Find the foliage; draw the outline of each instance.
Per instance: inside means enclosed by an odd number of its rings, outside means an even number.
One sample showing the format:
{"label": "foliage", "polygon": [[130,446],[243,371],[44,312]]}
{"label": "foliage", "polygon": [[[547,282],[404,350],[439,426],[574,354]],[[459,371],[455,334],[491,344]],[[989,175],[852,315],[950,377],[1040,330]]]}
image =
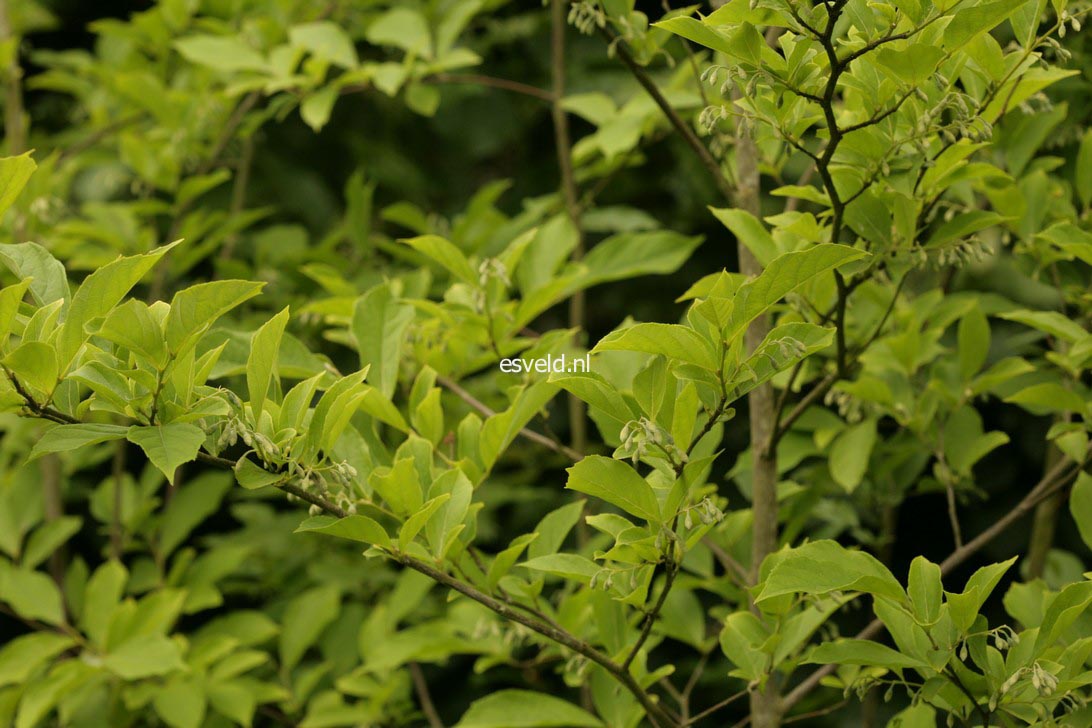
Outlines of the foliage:
{"label": "foliage", "polygon": [[[10,637],[0,651],[0,718],[11,725],[263,725],[656,726],[717,725],[748,696],[753,726],[822,719],[897,726],[1092,725],[1092,622],[1090,425],[1092,133],[1051,93],[1089,88],[1079,71],[1084,4],[1022,0],[741,2],[648,15],[626,0],[518,7],[502,2],[164,1],[125,20],[96,21],[94,48],[24,53],[22,43],[54,20],[45,5],[0,2],[8,156],[0,161],[3,285],[0,289],[0,595]],[[336,211],[317,229],[302,224],[308,177],[278,170],[271,136],[295,117],[323,139],[356,95],[444,124],[454,88],[520,93],[552,112],[561,184],[509,207],[495,178],[474,192],[450,169],[423,169],[460,195],[460,212],[446,216],[413,199],[379,202],[398,188],[361,169],[348,174]],[[633,200],[601,202],[616,179],[643,169],[668,134],[712,205],[698,225],[663,224]],[[1044,472],[996,521],[964,534],[963,515],[990,500],[990,461],[1013,450]],[[502,45],[550,34],[551,90],[474,71]],[[642,320],[620,306],[598,337],[587,304],[648,276],[686,283],[661,302],[662,321]],[[894,551],[898,510],[932,495],[944,507],[905,565]],[[500,360],[587,356],[591,371],[509,371]],[[985,547],[1034,510],[1032,537],[965,570]],[[1044,457],[996,418],[999,407],[1039,423]],[[577,78],[565,38],[618,69]],[[60,105],[75,122],[54,129],[23,102]],[[425,673],[454,663],[457,691]],[[859,630],[852,608],[863,605],[875,618]],[[1066,550],[1053,522],[1077,528]],[[553,430],[567,412],[566,440]]]}

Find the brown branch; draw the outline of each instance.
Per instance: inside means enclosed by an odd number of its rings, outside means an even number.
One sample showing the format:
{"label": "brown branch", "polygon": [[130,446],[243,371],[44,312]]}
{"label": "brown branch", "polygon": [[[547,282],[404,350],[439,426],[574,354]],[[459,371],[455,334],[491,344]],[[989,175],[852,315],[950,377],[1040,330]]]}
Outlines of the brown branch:
{"label": "brown branch", "polygon": [[431,728],[444,728],[444,724],[436,710],[435,706],[431,698],[428,686],[420,666],[415,662],[409,662],[408,667],[421,708]]}
{"label": "brown branch", "polygon": [[[679,567],[669,556],[665,563],[665,581],[657,601],[651,610],[646,613],[641,631],[636,642],[622,664],[622,669],[628,671],[629,667],[649,637],[655,622],[664,605],[673,585]],[[674,549],[674,542],[669,542],[669,548]]]}
{"label": "brown branch", "polygon": [[[521,428],[518,434],[529,440],[541,445],[570,459],[575,462],[580,460],[584,457],[583,453],[577,451],[553,439],[527,428]],[[482,415],[490,417],[498,413],[480,401],[450,378],[441,375],[437,377],[437,381],[443,386],[461,399]]]}
{"label": "brown branch", "polygon": [[517,81],[480,74],[464,74],[440,73],[428,77],[423,80],[427,83],[434,83],[483,86],[509,91],[538,99],[552,104],[558,96],[554,93],[528,84]]}
{"label": "brown branch", "polygon": [[720,193],[729,204],[735,204],[736,191],[725,176],[720,165],[694,131],[679,115],[672,105],[667,100],[643,67],[638,64],[621,38],[605,27],[600,27],[599,31],[615,51],[618,57],[665,115],[673,127],[697,156],[702,164],[712,177]]}

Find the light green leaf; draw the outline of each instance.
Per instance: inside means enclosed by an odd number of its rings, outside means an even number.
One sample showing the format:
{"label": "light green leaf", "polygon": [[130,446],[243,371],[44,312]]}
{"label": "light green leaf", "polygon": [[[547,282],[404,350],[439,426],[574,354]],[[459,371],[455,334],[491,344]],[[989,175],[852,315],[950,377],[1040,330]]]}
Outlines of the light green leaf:
{"label": "light green leaf", "polygon": [[584,287],[601,283],[652,274],[667,274],[675,271],[684,263],[703,240],[701,236],[687,237],[670,231],[623,232],[608,238],[591,249],[582,262],[587,271],[581,283]]}
{"label": "light green leaf", "polygon": [[871,453],[876,441],[876,420],[869,419],[849,427],[838,436],[831,449],[829,465],[833,479],[848,492],[853,492],[860,484],[866,472]]}
{"label": "light green leaf", "polygon": [[110,624],[128,578],[128,572],[122,564],[115,560],[110,560],[99,566],[89,580],[85,589],[80,623],[94,645],[100,648],[105,648]]}
{"label": "light green leaf", "polygon": [[1021,323],[1069,343],[1073,343],[1086,337],[1088,333],[1079,323],[1055,311],[1042,311],[1020,310],[999,314],[1000,318]]}
{"label": "light green leaf", "polygon": [[155,368],[161,370],[165,368],[167,355],[165,340],[161,325],[153,315],[148,305],[138,299],[131,299],[110,311],[95,335],[145,357]]}
{"label": "light green leaf", "polygon": [[867,253],[848,246],[836,244],[819,244],[804,250],[786,253],[773,260],[758,277],[743,284],[737,291],[729,337],[733,337],[746,329],[750,322],[763,313],[786,295],[821,275],[827,273],[844,264],[865,257]]}
{"label": "light green leaf", "polygon": [[1078,477],[1072,489],[1069,504],[1070,512],[1086,545],[1092,548],[1092,477],[1082,471]]}
{"label": "light green leaf", "polygon": [[958,354],[961,378],[965,381],[969,381],[979,371],[986,360],[990,348],[991,334],[988,321],[980,306],[976,304],[961,319],[958,328]]}
{"label": "light green leaf", "polygon": [[206,710],[206,696],[200,685],[190,679],[177,679],[172,681],[155,691],[153,704],[156,712],[163,721],[172,728],[200,728],[204,719]]}
{"label": "light green leaf", "polygon": [[312,532],[384,547],[390,546],[390,540],[388,535],[381,525],[372,519],[361,515],[350,515],[344,518],[319,515],[306,520],[293,532],[298,533]]}
{"label": "light green leaf", "polygon": [[60,625],[65,622],[64,611],[60,592],[52,579],[46,574],[28,569],[12,567],[0,570],[0,600],[7,602],[19,617],[30,620],[38,620],[54,625]]}
{"label": "light green leaf", "polygon": [[299,661],[305,652],[318,638],[329,624],[337,617],[340,607],[340,595],[338,590],[331,586],[322,586],[307,591],[293,599],[285,610],[279,644],[279,653],[282,667],[290,671]]}
{"label": "light green leaf", "polygon": [[657,524],[660,519],[659,505],[651,486],[631,467],[620,461],[601,456],[587,456],[573,466],[567,469],[569,476],[566,487],[604,500],[620,508],[630,514]]}
{"label": "light green leaf", "polygon": [[141,448],[152,462],[166,477],[173,486],[175,472],[180,465],[195,460],[205,437],[204,432],[195,425],[183,423],[171,423],[163,425],[143,426],[134,425],[128,429],[127,439]]}
{"label": "light green leaf", "polygon": [[30,151],[18,156],[0,158],[0,217],[11,206],[24,188],[36,168],[36,164],[30,155]]}
{"label": "light green leaf", "polygon": [[89,423],[84,424],[58,425],[44,432],[34,445],[27,460],[33,460],[48,453],[72,451],[83,446],[126,438],[129,428],[122,426],[106,424]]}
{"label": "light green leaf", "polygon": [[240,36],[220,36],[203,34],[180,38],[174,42],[175,49],[189,61],[221,71],[229,72],[244,71],[265,71],[269,65],[263,55],[249,45]]}
{"label": "light green leaf", "polygon": [[472,703],[455,728],[600,728],[604,724],[594,716],[562,699],[541,693],[525,690],[509,689],[495,692]]}
{"label": "light green leaf", "polygon": [[237,461],[234,467],[234,472],[236,480],[242,487],[251,490],[262,488],[282,482],[286,478],[285,474],[272,472],[253,462],[247,455]]}
{"label": "light green leaf", "polygon": [[72,638],[47,631],[39,631],[17,637],[6,643],[0,650],[0,686],[24,683],[37,668],[74,644]]}
{"label": "light green leaf", "polygon": [[400,302],[393,292],[389,284],[382,284],[371,289],[361,296],[354,305],[351,331],[359,353],[361,366],[370,365],[368,381],[388,399],[392,396],[396,385],[401,353],[407,329],[414,316],[413,306]]}
{"label": "light green leaf", "polygon": [[917,556],[912,562],[910,567],[908,585],[908,592],[914,615],[918,622],[924,626],[929,626],[935,623],[939,617],[943,594],[940,567],[921,556]]}
{"label": "light green leaf", "polygon": [[943,43],[946,49],[953,51],[961,47],[978,35],[989,31],[1001,23],[1027,0],[997,0],[961,9],[953,17],[943,32]]}
{"label": "light green leaf", "polygon": [[478,286],[478,277],[463,252],[449,241],[437,235],[425,235],[412,238],[404,239],[399,241],[424,255],[441,266],[463,282],[474,286]]}
{"label": "light green leaf", "polygon": [[432,43],[427,21],[421,13],[413,9],[395,6],[368,26],[365,38],[371,43],[377,45],[388,45],[400,48],[411,54],[432,58]]}
{"label": "light green leaf", "polygon": [[555,553],[532,558],[519,565],[525,568],[536,571],[540,571],[576,581],[582,584],[587,584],[592,576],[601,570],[599,565],[585,557],[576,554],[560,553]]}
{"label": "light green leaf", "polygon": [[35,529],[28,540],[20,563],[24,568],[33,569],[42,563],[79,530],[82,524],[82,518],[75,516],[63,516],[47,521]]}
{"label": "light green leaf", "polygon": [[132,638],[107,654],[102,660],[103,667],[126,680],[136,680],[149,677],[168,674],[176,670],[186,669],[181,657],[181,651],[177,642],[163,635],[152,634]]}
{"label": "light green leaf", "polygon": [[538,537],[531,542],[528,551],[528,556],[532,559],[559,551],[566,537],[579,520],[584,510],[585,501],[581,499],[557,508],[542,518],[533,530]]}
{"label": "light green leaf", "polygon": [[676,324],[648,323],[640,323],[611,333],[599,341],[593,349],[593,353],[604,351],[637,351],[652,354],[658,354],[677,360],[692,363],[702,368],[715,371],[719,366],[712,345],[691,328]]}
{"label": "light green leaf", "polygon": [[767,266],[776,258],[780,251],[771,235],[757,218],[745,210],[733,208],[710,208],[716,218],[725,225],[739,241],[743,243],[756,259],[763,267]]}
{"label": "light green leaf", "polygon": [[305,49],[315,56],[346,69],[355,68],[359,63],[352,39],[342,27],[330,21],[319,21],[292,26],[289,30],[289,38],[292,45]]}
{"label": "light green leaf", "polygon": [[1082,397],[1072,390],[1054,382],[1045,382],[1027,387],[1005,398],[1004,402],[1018,404],[1032,410],[1043,410],[1051,412],[1082,412],[1087,408],[1088,404]]}
{"label": "light green leaf", "polygon": [[32,279],[29,285],[31,295],[39,306],[46,305],[60,299],[70,299],[69,287],[64,266],[51,255],[44,247],[32,242],[26,242],[16,245],[6,244],[0,245],[0,259],[19,280]]}
{"label": "light green leaf", "polygon": [[217,511],[232,482],[230,475],[222,472],[205,472],[188,481],[174,492],[166,507],[159,525],[158,540],[158,553],[162,559],[170,555],[200,523]]}
{"label": "light green leaf", "polygon": [[317,134],[328,122],[332,114],[333,109],[339,95],[339,90],[336,86],[330,85],[308,94],[300,104],[300,115],[304,122]]}
{"label": "light green leaf", "polygon": [[841,639],[819,645],[811,652],[807,662],[825,664],[873,666],[895,670],[927,667],[926,663],[903,654],[891,648],[871,640]]}
{"label": "light green leaf", "polygon": [[777,559],[755,602],[760,602],[785,594],[824,594],[835,591],[861,591],[887,597],[901,604],[907,601],[906,595],[899,583],[884,565],[867,553],[847,549],[834,541],[820,540],[771,556]]}
{"label": "light green leaf", "polygon": [[276,375],[276,365],[279,353],[281,340],[289,318],[289,308],[285,307],[254,333],[246,367],[246,378],[251,407],[256,420],[260,418],[269,390],[270,382]]}
{"label": "light green leaf", "polygon": [[239,280],[223,280],[194,285],[180,291],[174,295],[165,325],[166,338],[169,350],[176,356],[196,342],[211,326],[218,319],[227,312],[260,293],[264,284]]}

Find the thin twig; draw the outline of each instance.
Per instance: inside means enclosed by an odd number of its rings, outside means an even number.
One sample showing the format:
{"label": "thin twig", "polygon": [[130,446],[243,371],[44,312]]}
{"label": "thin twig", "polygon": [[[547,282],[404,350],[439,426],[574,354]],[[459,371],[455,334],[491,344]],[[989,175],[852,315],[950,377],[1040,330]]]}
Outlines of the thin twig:
{"label": "thin twig", "polygon": [[408,667],[421,708],[431,728],[444,728],[444,724],[437,712],[434,704],[431,698],[428,686],[420,666],[415,662],[408,662]]}
{"label": "thin twig", "polygon": [[556,97],[554,93],[534,86],[517,81],[480,74],[466,74],[441,73],[426,77],[425,82],[432,83],[472,85],[496,88],[532,97],[550,103],[554,103]]}

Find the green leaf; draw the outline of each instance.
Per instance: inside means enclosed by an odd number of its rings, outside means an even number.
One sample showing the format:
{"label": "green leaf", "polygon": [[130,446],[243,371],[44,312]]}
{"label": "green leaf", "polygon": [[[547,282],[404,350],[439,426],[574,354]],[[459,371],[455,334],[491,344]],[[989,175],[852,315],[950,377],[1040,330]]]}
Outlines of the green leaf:
{"label": "green leaf", "polygon": [[3,359],[3,363],[23,385],[27,385],[45,397],[51,396],[59,381],[59,368],[55,348],[40,341],[24,341]]}
{"label": "green leaf", "polygon": [[108,653],[102,660],[103,667],[127,681],[168,674],[176,670],[182,670],[186,667],[181,658],[181,651],[177,642],[163,635],[153,634],[134,637]]}
{"label": "green leaf", "polygon": [[950,51],[954,51],[967,43],[976,36],[991,30],[1002,22],[1028,0],[996,0],[996,1],[961,9],[952,18],[943,32],[943,45]]}
{"label": "green leaf", "polygon": [[191,62],[225,72],[246,71],[265,71],[268,66],[267,59],[238,36],[220,36],[203,34],[189,36],[175,41],[174,46],[181,55]]}
{"label": "green leaf", "polygon": [[21,559],[21,566],[28,569],[34,569],[43,562],[79,530],[82,524],[82,518],[75,516],[62,516],[41,524],[33,533],[28,540]]}
{"label": "green leaf", "polygon": [[293,532],[298,533],[313,532],[382,547],[390,547],[390,538],[381,525],[372,519],[361,515],[352,515],[342,518],[319,515],[306,520]]}
{"label": "green leaf", "polygon": [[635,351],[666,356],[671,359],[692,363],[705,369],[716,371],[719,367],[719,363],[711,345],[691,328],[676,324],[648,323],[640,323],[611,333],[597,343],[591,352],[612,351]]}
{"label": "green leaf", "polygon": [[223,280],[194,285],[180,291],[174,295],[165,325],[165,331],[168,348],[173,354],[178,355],[198,340],[211,326],[220,317],[245,301],[259,294],[264,284],[239,280]]}
{"label": "green leaf", "polygon": [[124,439],[127,435],[129,428],[122,426],[106,424],[89,423],[84,424],[58,425],[44,432],[35,443],[27,460],[34,460],[48,453],[63,452],[71,451],[87,445],[96,444],[113,440]]}
{"label": "green leaf", "polygon": [[173,728],[200,728],[204,719],[206,710],[206,696],[200,685],[192,679],[180,679],[172,681],[155,691],[153,704],[156,712],[165,723]]}
{"label": "green leaf", "polygon": [[396,385],[401,353],[407,329],[414,316],[414,311],[411,305],[401,303],[387,283],[372,288],[360,297],[354,305],[351,330],[360,358],[361,366],[370,365],[368,381],[388,399],[392,396]]}
{"label": "green leaf", "polygon": [[873,666],[895,670],[927,667],[927,663],[905,655],[889,647],[870,640],[848,639],[841,639],[819,645],[811,652],[807,662],[812,663],[827,664]]}
{"label": "green leaf", "polygon": [[1072,390],[1054,382],[1045,382],[1027,387],[1005,398],[1004,402],[1018,404],[1032,410],[1043,410],[1051,412],[1072,412],[1081,413],[1087,408],[1088,404],[1082,397]]}
{"label": "green leaf", "polygon": [[395,513],[405,516],[411,515],[421,508],[424,500],[420,478],[413,458],[405,457],[396,461],[392,467],[377,469],[370,473],[368,481],[373,490],[383,498]]}
{"label": "green leaf", "polygon": [[759,263],[764,267],[769,265],[779,254],[779,250],[771,235],[764,226],[755,216],[744,210],[732,208],[710,208],[716,218],[725,225],[739,241],[743,243]]}
{"label": "green leaf", "polygon": [[84,593],[80,624],[94,645],[102,649],[106,646],[108,630],[128,578],[128,572],[122,564],[115,560],[110,560],[99,566],[89,580]]}
{"label": "green leaf", "polygon": [[1021,310],[999,314],[1000,318],[1021,323],[1069,343],[1074,343],[1086,337],[1088,333],[1080,324],[1057,312],[1051,311],[1039,311]]}
{"label": "green leaf", "polygon": [[1070,512],[1086,545],[1092,548],[1092,477],[1083,472],[1078,476],[1071,493],[1069,504]]}
{"label": "green leaf", "polygon": [[986,360],[990,348],[991,334],[988,321],[980,306],[976,304],[961,318],[958,330],[958,354],[961,378],[965,381],[969,381],[979,371]]}
{"label": "green leaf", "polygon": [[410,54],[431,58],[432,54],[431,36],[427,21],[419,11],[405,7],[393,7],[369,25],[365,35],[367,40],[374,45],[388,45],[398,47]]}
{"label": "green leaf", "polygon": [[260,418],[269,391],[270,381],[276,377],[276,365],[279,353],[281,340],[289,318],[289,308],[285,307],[254,333],[246,367],[246,378],[251,407],[256,421]]}
{"label": "green leaf", "polygon": [[495,692],[472,703],[455,728],[600,728],[604,724],[594,716],[562,699],[533,691],[510,689]]}
{"label": "green leaf", "polygon": [[560,507],[549,513],[539,521],[534,530],[537,535],[536,539],[529,544],[528,555],[532,559],[541,556],[555,553],[559,551],[567,535],[577,523],[584,510],[585,501],[581,499]]}
{"label": "green leaf", "polygon": [[556,553],[529,559],[519,566],[532,570],[544,572],[572,580],[586,585],[594,574],[601,570],[599,565],[585,557],[576,554]]}
{"label": "green leaf", "polygon": [[167,357],[166,345],[161,325],[152,313],[148,305],[137,299],[131,299],[110,311],[95,335],[145,357],[156,369],[161,370],[165,368]]}
{"label": "green leaf", "polygon": [[906,595],[899,583],[885,566],[869,554],[859,551],[848,550],[836,542],[828,540],[820,540],[771,556],[776,560],[755,602],[760,602],[786,594],[824,594],[835,591],[860,591],[887,597],[901,604],[907,601]]}
{"label": "green leaf", "polygon": [[852,493],[861,483],[866,472],[872,450],[876,441],[876,420],[869,419],[849,427],[838,436],[831,448],[829,466],[833,479],[848,492]]}
{"label": "green leaf", "polygon": [[65,373],[80,348],[89,337],[85,327],[90,322],[109,313],[161,258],[168,251],[177,243],[162,246],[147,254],[119,258],[95,271],[86,278],[74,294],[58,339],[58,356],[61,373]]}
{"label": "green leaf", "polygon": [[38,620],[54,625],[64,624],[65,620],[61,595],[54,581],[44,573],[23,568],[12,567],[0,569],[0,599],[7,602],[20,618]]}
{"label": "green leaf", "polygon": [[317,134],[329,121],[335,104],[339,96],[339,90],[336,86],[330,85],[308,94],[300,104],[300,115],[304,122]]}
{"label": "green leaf", "polygon": [[1081,142],[1075,164],[1075,186],[1082,205],[1087,208],[1092,202],[1092,128],[1085,131]]}
{"label": "green leaf", "polygon": [[171,423],[163,425],[145,426],[134,425],[128,429],[127,439],[141,448],[150,460],[166,477],[169,483],[173,485],[175,472],[180,465],[195,460],[205,437],[204,432],[195,425],[183,423]]}
{"label": "green leaf", "polygon": [[658,523],[660,519],[659,505],[651,486],[633,468],[617,460],[597,455],[586,457],[566,470],[569,475],[566,487],[601,499],[617,506],[628,513],[653,523]]}
{"label": "green leaf", "polygon": [[935,623],[939,617],[943,594],[940,567],[921,556],[917,556],[912,562],[910,567],[908,585],[908,592],[914,615],[918,622],[924,626],[929,626]]}
{"label": "green leaf", "polygon": [[64,266],[51,255],[44,247],[32,242],[27,242],[16,245],[6,244],[0,245],[0,259],[19,280],[31,279],[29,286],[32,297],[40,307],[61,299],[70,299],[69,287]]}
{"label": "green leaf", "polygon": [[253,462],[247,455],[237,461],[234,467],[235,478],[241,487],[252,490],[276,484],[285,480],[286,475],[282,473],[271,472]]}
{"label": "green leaf", "polygon": [[38,667],[72,646],[74,642],[72,638],[51,632],[41,631],[20,636],[10,640],[0,649],[0,687],[15,684],[25,683]]}
{"label": "green leaf", "polygon": [[331,586],[322,586],[307,591],[293,599],[285,609],[279,643],[279,654],[282,668],[290,671],[299,661],[305,652],[318,638],[329,624],[337,617],[340,607],[340,595],[338,590]]}
{"label": "green leaf", "polygon": [[463,252],[448,240],[436,235],[425,235],[417,237],[404,239],[399,241],[424,255],[444,268],[458,279],[472,286],[478,286],[478,277]]}
{"label": "green leaf", "polygon": [[848,246],[837,244],[820,244],[803,250],[783,254],[772,261],[757,278],[748,281],[741,286],[736,295],[731,326],[728,333],[729,339],[744,331],[751,322],[788,294],[819,276],[829,272],[844,264],[865,257],[867,253]]}
{"label": "green leaf", "polygon": [[930,77],[945,54],[940,48],[926,43],[914,43],[901,50],[895,50],[891,48],[881,48],[876,55],[876,60],[892,73],[895,77],[908,84],[920,84]]}
{"label": "green leaf", "polygon": [[292,45],[305,49],[315,56],[346,69],[354,69],[359,63],[352,39],[342,27],[332,21],[320,21],[292,26],[289,30],[289,38]]}
{"label": "green leaf", "polygon": [[2,216],[14,202],[24,188],[36,168],[36,164],[30,155],[30,151],[18,156],[0,158],[0,216]]}
{"label": "green leaf", "polygon": [[688,237],[669,231],[652,231],[646,232],[621,233],[610,237],[593,247],[581,263],[587,270],[582,285],[593,285],[606,282],[653,274],[660,275],[674,272],[684,263],[703,240],[701,236]]}
{"label": "green leaf", "polygon": [[223,499],[232,484],[231,475],[221,472],[207,472],[199,475],[175,490],[166,507],[159,525],[158,540],[158,553],[161,559],[169,556],[199,524],[218,510]]}

